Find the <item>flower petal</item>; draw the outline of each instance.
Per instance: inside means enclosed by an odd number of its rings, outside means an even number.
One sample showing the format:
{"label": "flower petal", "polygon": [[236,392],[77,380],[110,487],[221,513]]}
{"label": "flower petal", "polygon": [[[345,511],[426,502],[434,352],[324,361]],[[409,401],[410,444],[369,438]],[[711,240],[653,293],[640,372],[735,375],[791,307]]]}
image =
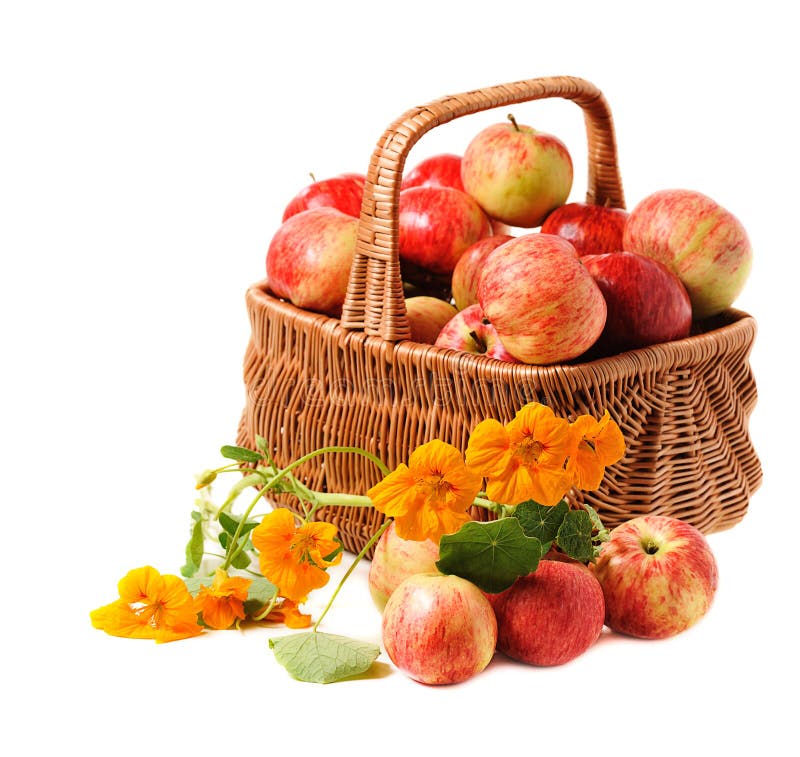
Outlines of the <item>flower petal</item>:
{"label": "flower petal", "polygon": [[478,424],[471,432],[466,452],[466,464],[470,470],[481,476],[500,476],[507,467],[511,456],[508,433],[503,425],[495,419],[486,419]]}
{"label": "flower petal", "polygon": [[413,504],[416,495],[415,488],[416,479],[406,464],[400,464],[397,468],[369,490],[367,494],[378,511],[390,517],[395,517],[405,514]]}

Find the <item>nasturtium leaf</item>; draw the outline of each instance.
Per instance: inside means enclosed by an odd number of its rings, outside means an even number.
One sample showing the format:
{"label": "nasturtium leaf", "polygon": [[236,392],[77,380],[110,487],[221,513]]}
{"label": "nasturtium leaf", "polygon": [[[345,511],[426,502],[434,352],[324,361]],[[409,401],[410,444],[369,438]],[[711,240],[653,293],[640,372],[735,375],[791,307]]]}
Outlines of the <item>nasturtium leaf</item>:
{"label": "nasturtium leaf", "polygon": [[269,644],[275,655],[277,661],[297,680],[316,683],[331,683],[362,674],[368,670],[380,652],[380,648],[376,645],[341,636],[311,631],[270,639]]}
{"label": "nasturtium leaf", "polygon": [[262,460],[262,455],[259,453],[246,448],[237,446],[225,445],[220,449],[221,455],[227,459],[244,462],[257,463]]}
{"label": "nasturtium leaf", "polygon": [[[219,516],[219,521],[224,531],[233,536],[235,535],[240,522],[238,519],[222,511]],[[240,536],[248,533],[259,524],[255,521],[250,522],[245,522],[242,526],[240,533]]]}
{"label": "nasturtium leaf", "polygon": [[248,590],[248,595],[244,603],[244,611],[249,617],[258,614],[273,598],[277,592],[277,588],[265,578],[258,577],[253,578]]}
{"label": "nasturtium leaf", "polygon": [[556,537],[563,521],[570,509],[564,499],[554,506],[550,507],[539,504],[532,499],[516,506],[512,515],[520,522],[525,535],[538,538],[542,542],[552,542]]}
{"label": "nasturtium leaf", "polygon": [[235,501],[238,496],[248,487],[262,485],[268,480],[262,473],[256,472],[247,475],[238,480],[232,487],[227,498],[220,509],[223,510]]}
{"label": "nasturtium leaf", "polygon": [[591,559],[594,553],[592,539],[592,522],[588,513],[584,510],[570,510],[570,512],[566,515],[557,535],[557,543],[566,554],[580,561],[586,561]]}
{"label": "nasturtium leaf", "polygon": [[196,517],[193,511],[192,516],[194,522],[192,528],[190,538],[186,546],[185,554],[186,556],[186,564],[180,568],[181,576],[188,577],[193,576],[199,569],[204,553],[204,537],[202,527],[202,520]]}
{"label": "nasturtium leaf", "polygon": [[[250,565],[251,559],[250,551],[254,549],[251,541],[247,539],[238,554],[231,560],[231,565],[236,568],[242,569],[246,568]],[[237,546],[228,547],[232,541],[232,536],[226,531],[222,531],[217,538],[227,554],[231,551],[236,550]],[[242,544],[240,539],[237,544]]]}
{"label": "nasturtium leaf", "polygon": [[535,570],[542,555],[540,539],[526,536],[517,518],[503,518],[492,522],[467,522],[456,533],[442,536],[440,540],[440,558],[436,565],[442,573],[460,576],[470,581],[486,592],[499,593],[512,585],[517,578]]}
{"label": "nasturtium leaf", "polygon": [[213,584],[214,576],[196,576],[192,577],[184,578],[184,582],[192,596],[196,596],[199,592],[202,586],[210,587]]}

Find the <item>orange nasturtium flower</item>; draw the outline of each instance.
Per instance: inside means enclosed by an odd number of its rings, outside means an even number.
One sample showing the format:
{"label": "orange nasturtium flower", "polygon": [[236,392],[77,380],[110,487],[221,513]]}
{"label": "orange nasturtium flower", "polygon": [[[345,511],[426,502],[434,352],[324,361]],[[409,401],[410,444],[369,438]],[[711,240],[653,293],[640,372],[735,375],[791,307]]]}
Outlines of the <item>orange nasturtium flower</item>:
{"label": "orange nasturtium flower", "polygon": [[202,585],[194,600],[196,612],[202,615],[203,622],[212,629],[223,630],[230,628],[237,619],[241,620],[245,618],[244,606],[252,579],[228,576],[227,572],[221,569],[217,569],[211,586]]}
{"label": "orange nasturtium flower", "polygon": [[[259,552],[259,561],[261,573],[278,588],[278,595],[297,603],[302,603],[312,590],[323,586],[330,580],[325,568],[337,564],[341,559],[336,526],[322,522],[310,522],[297,525],[294,515],[287,508],[278,508],[264,516],[262,521],[251,533],[252,543]],[[332,559],[325,558],[335,554]]]}
{"label": "orange nasturtium flower", "polygon": [[285,599],[282,603],[270,611],[265,619],[266,621],[281,622],[289,628],[299,629],[311,626],[311,615],[305,614],[299,611],[297,603],[291,600]]}
{"label": "orange nasturtium flower", "polygon": [[173,575],[162,575],[154,568],[147,566],[132,570],[118,583],[119,599],[91,612],[92,625],[110,635],[131,638],[153,639],[158,643],[181,639],[200,634],[203,629],[198,623],[193,599],[183,580]]}
{"label": "orange nasturtium flower", "polygon": [[402,464],[367,492],[377,510],[394,519],[397,533],[401,538],[416,541],[432,540],[437,543],[441,535],[456,532],[470,517],[467,512],[481,486],[481,477],[467,469],[460,451],[450,444],[435,439],[415,449],[407,465]]}
{"label": "orange nasturtium flower", "polygon": [[595,490],[600,486],[606,466],[611,465],[621,459],[625,451],[625,442],[620,428],[610,417],[607,410],[599,421],[590,415],[579,416],[572,425],[573,435],[573,443],[566,469],[574,486],[584,490]]}
{"label": "orange nasturtium flower", "polygon": [[476,426],[470,437],[466,454],[467,465],[474,471],[487,479],[486,495],[493,501],[512,506],[530,499],[547,506],[553,506],[562,499],[570,487],[570,479],[563,465],[572,447],[572,435],[568,421],[557,417],[549,407],[536,403],[529,403],[519,410],[514,419],[505,426],[493,419],[484,420]]}

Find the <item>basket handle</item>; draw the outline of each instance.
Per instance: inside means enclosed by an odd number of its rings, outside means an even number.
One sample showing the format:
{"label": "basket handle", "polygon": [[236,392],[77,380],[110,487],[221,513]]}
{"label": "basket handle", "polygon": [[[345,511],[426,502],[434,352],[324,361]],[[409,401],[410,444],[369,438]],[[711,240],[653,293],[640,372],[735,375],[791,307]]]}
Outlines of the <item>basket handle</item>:
{"label": "basket handle", "polygon": [[583,79],[565,76],[539,78],[485,88],[442,98],[408,111],[388,127],[373,152],[366,178],[359,224],[357,244],[341,320],[346,329],[364,331],[390,342],[410,338],[410,332],[406,313],[398,249],[399,192],[405,160],[411,148],[423,135],[436,126],[463,116],[495,108],[544,98],[559,97],[574,101],[583,109],[588,141],[588,180],[587,203],[624,208],[624,198],[618,166],[613,122],[608,104],[599,89]]}

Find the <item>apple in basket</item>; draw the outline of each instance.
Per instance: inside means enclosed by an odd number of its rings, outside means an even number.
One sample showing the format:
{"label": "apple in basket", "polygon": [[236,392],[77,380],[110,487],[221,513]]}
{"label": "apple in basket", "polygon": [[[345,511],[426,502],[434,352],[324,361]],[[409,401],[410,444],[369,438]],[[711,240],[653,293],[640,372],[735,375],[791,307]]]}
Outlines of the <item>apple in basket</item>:
{"label": "apple in basket", "polygon": [[368,583],[372,599],[378,609],[382,611],[394,590],[407,578],[414,574],[436,572],[436,562],[439,558],[439,546],[431,540],[415,541],[403,539],[397,535],[393,521],[378,540],[370,566],[368,577]]}
{"label": "apple in basket", "polygon": [[679,279],[662,264],[650,258],[634,253],[621,251],[595,255],[584,255],[581,260],[600,288],[607,303],[607,318],[603,332],[591,352],[603,355],[611,355],[622,351],[670,341],[689,336],[692,318],[691,304],[685,288]]}
{"label": "apple in basket", "polygon": [[425,344],[434,344],[441,330],[457,313],[456,308],[448,302],[436,297],[422,295],[406,298],[405,302],[407,315],[411,331],[411,340],[417,342]]}
{"label": "apple in basket", "polygon": [[427,186],[450,187],[464,191],[461,175],[461,156],[453,154],[438,154],[423,160],[402,178],[401,190],[418,186]]}
{"label": "apple in basket", "polygon": [[484,354],[489,357],[506,362],[519,363],[517,359],[506,350],[494,327],[485,316],[478,304],[470,306],[459,312],[444,326],[435,342],[436,346],[476,354]]}
{"label": "apple in basket", "polygon": [[623,251],[623,235],[628,213],[622,209],[575,202],[561,206],[548,215],[541,227],[541,232],[561,236],[572,243],[579,255]]}
{"label": "apple in basket", "polygon": [[539,233],[533,233],[518,237],[498,247],[487,257],[478,288],[478,300],[486,316],[494,327],[508,352],[524,363],[548,364],[568,361],[586,352],[601,334],[606,320],[606,303],[599,288],[570,243],[558,236]]}
{"label": "apple in basket", "polygon": [[706,614],[717,588],[718,574],[715,558],[702,533],[690,524],[672,517],[652,515],[634,518],[613,529],[592,569],[602,586],[606,605],[605,623],[613,630],[640,638],[657,639],[672,636],[690,627]]}
{"label": "apple in basket", "polygon": [[709,197],[691,190],[675,189],[655,192],[644,199],[633,209],[626,224],[624,236],[624,249],[646,255],[664,264],[678,276],[685,286],[691,300],[694,319],[702,319],[719,313],[730,306],[744,287],[752,266],[752,251],[745,229],[736,217]]}
{"label": "apple in basket", "polygon": [[266,258],[266,271],[270,289],[277,296],[288,300],[298,307],[331,315],[340,315],[344,301],[356,245],[358,220],[334,208],[313,208],[292,216],[280,226],[270,243]]}
{"label": "apple in basket", "polygon": [[505,242],[513,238],[511,235],[502,234],[486,237],[476,242],[467,249],[456,264],[452,277],[452,294],[456,307],[460,310],[477,303],[477,288],[479,279],[485,260],[492,251]]}
{"label": "apple in basket", "polygon": [[590,571],[582,564],[557,560],[542,560],[534,573],[519,579],[509,588],[499,594],[487,596],[495,612],[498,626],[498,650],[516,660],[539,666],[551,666],[563,664],[582,654],[599,638],[604,622],[605,608],[602,588]]}
{"label": "apple in basket", "polygon": [[426,684],[446,684],[462,682],[482,671],[489,663],[494,655],[497,638],[497,624],[493,610],[486,596],[473,584],[460,577],[435,573],[411,575],[397,587],[387,602],[382,618],[382,637],[384,648],[394,664],[413,679]]}
{"label": "apple in basket", "polygon": [[470,245],[491,233],[489,220],[474,199],[464,192],[448,187],[420,186],[402,190],[399,195],[399,215],[398,222],[400,258],[432,273],[451,275],[460,257]]}
{"label": "apple in basket", "polygon": [[313,182],[301,190],[289,203],[285,209],[282,220],[285,221],[292,216],[305,210],[321,207],[330,207],[335,208],[348,215],[358,218],[360,214],[365,178],[362,174],[349,173],[326,179]]}
{"label": "apple in basket", "polygon": [[510,117],[511,123],[492,125],[480,132],[469,144],[462,159],[462,180],[466,191],[474,197],[489,216],[511,226],[530,228],[539,226],[550,212],[566,202],[572,186],[573,170],[571,158],[564,144],[554,136],[536,130],[529,126],[519,125]]}

